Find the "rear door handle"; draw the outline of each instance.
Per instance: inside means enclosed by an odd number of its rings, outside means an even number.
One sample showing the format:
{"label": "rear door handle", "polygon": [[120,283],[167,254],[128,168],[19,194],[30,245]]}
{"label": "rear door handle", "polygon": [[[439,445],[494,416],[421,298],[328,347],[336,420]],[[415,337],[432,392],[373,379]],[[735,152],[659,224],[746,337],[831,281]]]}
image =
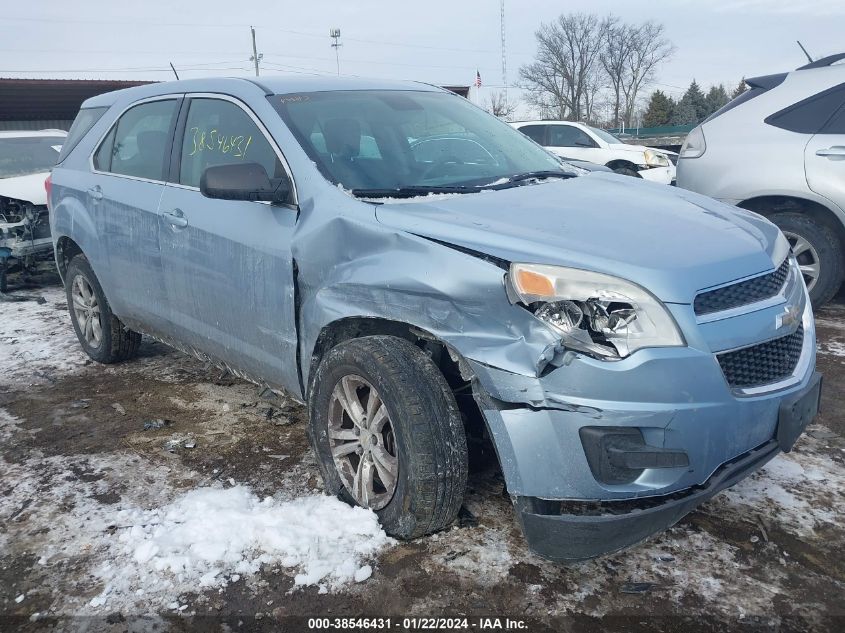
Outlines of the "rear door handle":
{"label": "rear door handle", "polygon": [[184,228],[188,226],[188,220],[180,209],[173,209],[172,211],[164,212],[162,214],[164,218],[169,224],[175,228]]}
{"label": "rear door handle", "polygon": [[820,149],[816,151],[816,155],[821,157],[838,158],[845,158],[845,146],[834,146],[824,149]]}
{"label": "rear door handle", "polygon": [[87,190],[88,195],[94,200],[101,200],[103,197],[102,188],[98,185],[95,186]]}

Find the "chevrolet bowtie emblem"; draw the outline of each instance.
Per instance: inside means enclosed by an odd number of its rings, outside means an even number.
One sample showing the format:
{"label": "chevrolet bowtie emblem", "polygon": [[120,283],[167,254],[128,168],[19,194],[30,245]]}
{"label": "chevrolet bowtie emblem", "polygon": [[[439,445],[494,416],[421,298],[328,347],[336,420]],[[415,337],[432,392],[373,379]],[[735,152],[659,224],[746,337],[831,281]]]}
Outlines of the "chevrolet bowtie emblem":
{"label": "chevrolet bowtie emblem", "polygon": [[796,325],[800,320],[800,316],[799,307],[795,305],[789,305],[784,308],[783,313],[776,315],[776,329]]}

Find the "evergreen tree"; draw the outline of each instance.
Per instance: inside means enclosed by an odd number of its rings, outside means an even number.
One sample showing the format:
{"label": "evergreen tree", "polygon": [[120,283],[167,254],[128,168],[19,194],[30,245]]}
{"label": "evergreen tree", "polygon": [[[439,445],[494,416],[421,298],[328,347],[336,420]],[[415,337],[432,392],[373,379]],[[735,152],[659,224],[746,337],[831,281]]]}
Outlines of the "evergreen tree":
{"label": "evergreen tree", "polygon": [[718,86],[712,86],[706,95],[707,111],[707,116],[711,115],[729,102],[729,98],[723,84],[719,84]]}
{"label": "evergreen tree", "polygon": [[707,99],[694,79],[683,96],[677,103],[673,111],[672,120],[672,125],[695,125],[707,117]]}
{"label": "evergreen tree", "polygon": [[730,95],[731,99],[735,99],[742,94],[747,90],[747,86],[744,78],[742,79],[734,90]]}
{"label": "evergreen tree", "polygon": [[672,113],[674,106],[673,100],[665,95],[661,90],[655,90],[652,94],[646,111],[643,117],[642,127],[655,127],[669,125],[672,119]]}
{"label": "evergreen tree", "polygon": [[671,121],[671,125],[694,125],[698,123],[698,119],[694,104],[685,96],[678,101],[673,110]]}

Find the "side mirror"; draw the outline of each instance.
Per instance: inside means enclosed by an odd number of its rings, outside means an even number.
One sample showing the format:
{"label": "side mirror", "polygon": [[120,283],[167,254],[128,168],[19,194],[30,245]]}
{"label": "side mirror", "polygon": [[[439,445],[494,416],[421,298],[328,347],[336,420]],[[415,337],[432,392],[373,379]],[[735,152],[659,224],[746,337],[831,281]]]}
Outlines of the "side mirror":
{"label": "side mirror", "polygon": [[284,179],[276,183],[272,182],[263,166],[253,162],[246,162],[208,167],[203,172],[200,181],[200,192],[208,198],[229,200],[262,201],[282,203],[288,200],[290,192],[290,187],[288,181]]}
{"label": "side mirror", "polygon": [[594,144],[587,141],[581,140],[575,141],[575,146],[590,148],[595,146]]}

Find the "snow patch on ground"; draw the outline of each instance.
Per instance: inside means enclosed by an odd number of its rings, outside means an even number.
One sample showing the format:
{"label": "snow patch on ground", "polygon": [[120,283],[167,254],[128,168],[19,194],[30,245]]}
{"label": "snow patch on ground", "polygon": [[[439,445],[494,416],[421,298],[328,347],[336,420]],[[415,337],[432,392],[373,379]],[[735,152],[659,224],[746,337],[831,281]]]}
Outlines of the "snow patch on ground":
{"label": "snow patch on ground", "polygon": [[258,573],[263,565],[278,564],[295,572],[294,586],[319,586],[321,591],[336,590],[347,584],[367,580],[373,570],[365,561],[370,560],[391,542],[382,530],[374,513],[360,508],[353,508],[333,497],[313,495],[289,501],[277,501],[270,497],[260,499],[243,485],[230,488],[202,488],[187,492],[166,506],[150,510],[131,509],[117,512],[113,520],[121,527],[120,533],[109,545],[109,560],[94,571],[105,583],[105,589],[89,603],[94,607],[109,605],[111,595],[125,596],[169,586],[202,588],[225,587],[230,581]]}
{"label": "snow patch on ground", "polygon": [[16,383],[35,383],[52,382],[61,375],[73,372],[84,365],[87,359],[78,343],[67,309],[64,289],[60,287],[46,287],[37,291],[17,291],[13,296],[34,298],[43,297],[44,303],[34,301],[6,302],[2,303],[2,317],[0,321],[0,365],[3,369],[0,379],[0,385],[10,385]]}
{"label": "snow patch on ground", "polygon": [[[181,466],[170,467],[136,455],[112,453],[89,455],[46,456],[35,450],[25,459],[14,463],[0,458],[0,480],[16,484],[0,497],[0,513],[7,525],[0,533],[0,550],[7,551],[12,542],[16,550],[36,553],[43,575],[38,587],[26,587],[27,595],[49,594],[52,615],[81,615],[121,611],[128,614],[157,613],[180,608],[179,597],[251,577],[265,566],[279,568],[293,579],[294,586],[318,586],[321,592],[336,591],[349,584],[368,580],[375,557],[393,542],[383,533],[374,512],[349,506],[332,497],[311,494],[288,500],[282,496],[259,498],[247,487],[201,487],[201,475]],[[0,409],[0,442],[14,442],[24,431],[15,417]],[[69,574],[78,579],[72,589],[64,580]]]}
{"label": "snow patch on ground", "polygon": [[819,441],[805,435],[801,439],[792,453],[778,455],[762,469],[724,492],[714,500],[728,506],[729,512],[761,514],[799,536],[810,536],[823,524],[845,525],[845,468],[818,451]]}
{"label": "snow patch on ground", "polygon": [[845,343],[836,339],[829,339],[823,342],[819,342],[817,346],[818,352],[822,354],[840,357],[845,357]]}
{"label": "snow patch on ground", "polygon": [[428,537],[429,550],[432,554],[431,562],[460,574],[471,576],[481,583],[493,584],[502,580],[508,573],[514,561],[506,532],[499,529],[491,529],[487,527],[478,527],[470,529],[451,528],[451,530]]}

